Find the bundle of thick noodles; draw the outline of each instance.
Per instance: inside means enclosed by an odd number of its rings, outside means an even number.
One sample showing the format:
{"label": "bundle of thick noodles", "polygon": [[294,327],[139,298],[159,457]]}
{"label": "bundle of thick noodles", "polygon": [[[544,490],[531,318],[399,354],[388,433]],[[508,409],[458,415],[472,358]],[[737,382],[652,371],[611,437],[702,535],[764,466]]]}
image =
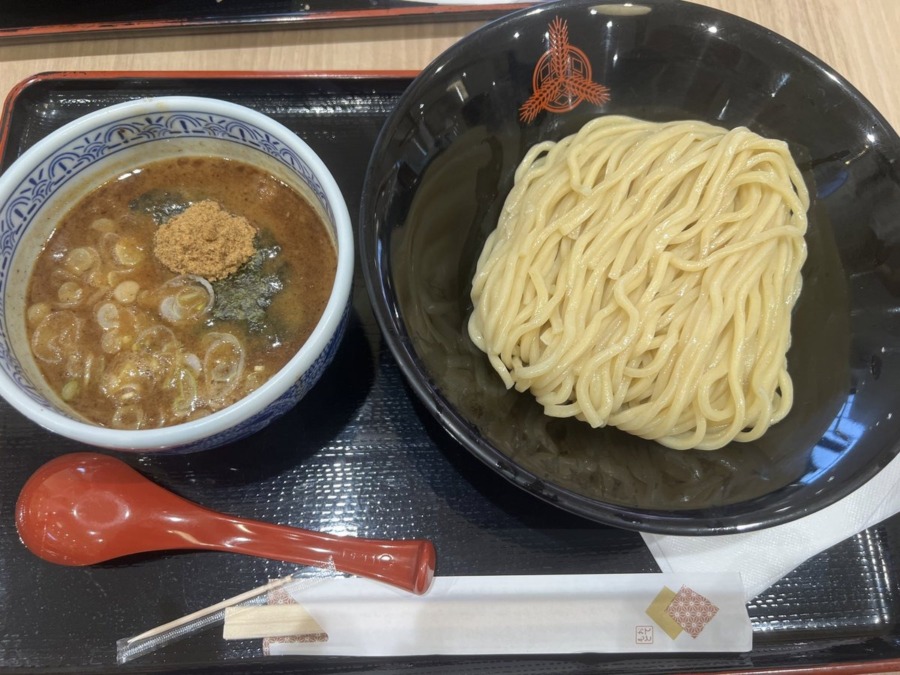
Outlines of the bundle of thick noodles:
{"label": "bundle of thick noodles", "polygon": [[597,427],[608,424],[675,449],[718,449],[733,440],[753,441],[788,413],[794,397],[787,366],[791,313],[800,291],[809,200],[804,182],[785,144],[740,128],[731,131],[699,122],[652,123],[622,116],[606,116],[593,121],[562,141],[541,143],[530,150],[518,168],[496,230],[486,240],[473,282],[469,335],[510,388],[531,392],[551,417],[575,416]]}

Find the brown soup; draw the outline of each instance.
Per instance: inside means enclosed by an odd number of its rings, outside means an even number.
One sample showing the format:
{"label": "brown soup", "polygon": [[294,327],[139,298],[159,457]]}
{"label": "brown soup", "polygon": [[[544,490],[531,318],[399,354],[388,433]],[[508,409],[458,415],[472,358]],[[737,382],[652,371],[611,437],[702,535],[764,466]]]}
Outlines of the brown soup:
{"label": "brown soup", "polygon": [[[192,420],[225,407],[250,393],[283,367],[313,331],[329,299],[336,271],[336,250],[323,221],[302,195],[258,168],[233,160],[203,156],[158,161],[135,169],[89,193],[61,219],[36,262],[29,288],[26,316],[32,352],[48,383],[75,412],[102,426],[133,429],[161,427]],[[199,203],[213,201],[232,217],[242,217],[256,229],[248,260],[222,278],[176,273],[161,263],[154,253],[154,236],[160,228]],[[207,224],[207,237],[218,236]]]}

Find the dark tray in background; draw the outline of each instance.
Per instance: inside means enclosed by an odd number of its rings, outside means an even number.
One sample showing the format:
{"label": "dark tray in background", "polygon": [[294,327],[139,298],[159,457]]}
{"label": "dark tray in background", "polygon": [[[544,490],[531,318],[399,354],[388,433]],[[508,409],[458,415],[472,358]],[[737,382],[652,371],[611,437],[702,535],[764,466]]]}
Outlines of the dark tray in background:
{"label": "dark tray in background", "polygon": [[409,0],[71,0],[39,0],[35,3],[16,0],[0,0],[0,42],[69,38],[91,38],[137,31],[143,34],[155,34],[177,30],[198,31],[322,26],[329,25],[358,25],[426,21],[490,19],[533,3],[500,4],[485,0],[481,4],[437,5]]}
{"label": "dark tray in background", "polygon": [[[146,555],[87,568],[62,568],[36,559],[17,540],[13,514],[17,493],[31,472],[56,455],[89,448],[44,432],[0,400],[0,669],[151,672],[278,672],[527,673],[721,671],[833,665],[838,673],[900,670],[900,636],[897,624],[900,518],[894,518],[840,544],[803,565],[748,605],[754,628],[755,651],[741,655],[600,655],[393,659],[263,658],[259,641],[224,642],[215,627],[119,668],[115,664],[115,642],[294,571],[293,565],[223,553],[196,552]],[[338,355],[317,386],[292,412],[254,437],[217,450],[186,456],[125,456],[126,461],[176,493],[217,510],[278,523],[370,537],[428,537],[437,545],[439,575],[656,572],[657,566],[638,534],[594,524],[551,507],[502,480],[451,439],[408,390],[373,318],[361,275],[357,273],[351,322]],[[19,87],[8,98],[0,126],[0,169],[53,129],[91,110],[144,95],[187,94],[222,98],[258,109],[290,127],[320,154],[333,171],[355,220],[366,164],[379,128],[409,82],[409,74],[288,74],[274,75],[190,73],[70,74],[41,75]],[[848,663],[866,661],[863,670],[849,669]]]}

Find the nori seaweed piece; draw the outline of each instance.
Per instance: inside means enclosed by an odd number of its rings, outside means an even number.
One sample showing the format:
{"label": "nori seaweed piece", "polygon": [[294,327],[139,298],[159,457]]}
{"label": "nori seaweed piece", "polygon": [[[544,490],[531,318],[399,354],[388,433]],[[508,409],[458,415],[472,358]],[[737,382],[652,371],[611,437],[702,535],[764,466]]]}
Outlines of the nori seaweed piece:
{"label": "nori seaweed piece", "polygon": [[275,258],[281,249],[269,233],[258,233],[255,242],[256,252],[237,272],[225,278],[212,283],[215,299],[211,314],[215,321],[245,321],[252,332],[261,332],[267,330],[266,312],[276,294],[284,288],[284,282],[279,269],[269,273],[264,268],[266,262]]}
{"label": "nori seaweed piece", "polygon": [[183,212],[192,204],[180,194],[159,189],[153,189],[140,195],[130,202],[129,207],[133,210],[149,214],[157,225],[161,225],[173,217]]}

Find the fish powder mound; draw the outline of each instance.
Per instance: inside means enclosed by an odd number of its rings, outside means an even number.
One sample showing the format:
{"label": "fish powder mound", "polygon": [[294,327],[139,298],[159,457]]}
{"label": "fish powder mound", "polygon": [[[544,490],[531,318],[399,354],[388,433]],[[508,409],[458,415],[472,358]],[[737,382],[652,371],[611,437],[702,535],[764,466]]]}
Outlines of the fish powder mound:
{"label": "fish powder mound", "polygon": [[159,227],[154,237],[154,256],[171,271],[183,274],[192,274],[214,281],[230,276],[252,257],[255,251],[254,242],[256,231],[246,218],[230,214],[215,201],[205,200],[192,205],[184,211]]}

